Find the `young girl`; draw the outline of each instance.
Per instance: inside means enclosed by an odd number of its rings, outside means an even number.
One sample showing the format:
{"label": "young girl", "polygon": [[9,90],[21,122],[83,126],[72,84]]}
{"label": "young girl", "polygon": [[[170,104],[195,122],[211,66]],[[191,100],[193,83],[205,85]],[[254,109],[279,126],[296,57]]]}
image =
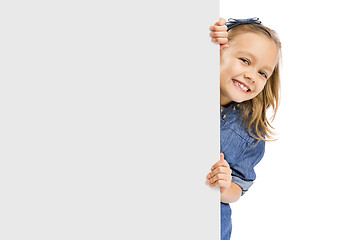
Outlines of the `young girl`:
{"label": "young girl", "polygon": [[265,143],[272,136],[271,127],[266,115],[266,111],[269,107],[273,108],[275,117],[278,105],[280,85],[279,70],[279,62],[281,47],[280,41],[274,31],[262,25],[258,18],[246,19],[230,19],[226,24],[223,18],[210,27],[212,40],[220,45],[220,103],[221,107],[220,124],[220,160],[212,166],[211,171],[207,176],[207,184],[220,187],[221,201],[221,240],[229,240],[232,228],[231,219],[231,209],[229,203],[235,202],[249,189],[256,177],[254,168],[264,156]]}

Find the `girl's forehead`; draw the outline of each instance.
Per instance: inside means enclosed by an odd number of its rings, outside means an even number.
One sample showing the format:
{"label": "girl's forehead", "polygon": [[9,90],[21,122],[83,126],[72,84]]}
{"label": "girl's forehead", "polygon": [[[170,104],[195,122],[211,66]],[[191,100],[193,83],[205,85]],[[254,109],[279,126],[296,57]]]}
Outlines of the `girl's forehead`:
{"label": "girl's forehead", "polygon": [[250,54],[254,57],[264,61],[272,63],[273,62],[277,63],[278,54],[279,50],[274,40],[260,33],[246,32],[237,35],[233,37],[229,43],[231,51],[236,54],[245,52]]}
{"label": "girl's forehead", "polygon": [[258,46],[263,44],[266,43],[266,46],[270,48],[277,48],[275,41],[267,36],[261,33],[251,32],[242,32],[234,36],[233,36],[229,42],[229,44],[236,45],[245,45],[250,47],[255,45]]}

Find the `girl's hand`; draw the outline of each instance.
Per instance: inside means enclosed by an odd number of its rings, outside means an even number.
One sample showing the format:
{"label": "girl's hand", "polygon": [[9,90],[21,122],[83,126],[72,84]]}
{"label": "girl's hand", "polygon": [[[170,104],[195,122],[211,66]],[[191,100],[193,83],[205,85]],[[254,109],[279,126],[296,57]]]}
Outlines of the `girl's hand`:
{"label": "girl's hand", "polygon": [[220,44],[220,49],[223,49],[229,47],[228,42],[228,37],[227,26],[225,25],[226,21],[225,19],[221,18],[220,19],[220,20],[210,27],[211,32],[210,33],[211,38],[212,36],[212,41]]}
{"label": "girl's hand", "polygon": [[232,178],[231,174],[232,172],[228,163],[224,158],[224,154],[220,152],[220,160],[212,166],[211,170],[212,170],[207,176],[207,184],[211,186],[212,187],[216,186],[220,186],[220,192],[222,193],[226,191],[230,187]]}

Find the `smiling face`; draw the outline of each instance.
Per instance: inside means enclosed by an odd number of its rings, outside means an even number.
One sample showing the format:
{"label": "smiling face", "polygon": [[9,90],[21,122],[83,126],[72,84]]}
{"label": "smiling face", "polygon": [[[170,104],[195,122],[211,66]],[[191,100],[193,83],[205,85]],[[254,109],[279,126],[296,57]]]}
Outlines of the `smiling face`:
{"label": "smiling face", "polygon": [[221,50],[220,57],[220,103],[223,107],[234,101],[238,103],[251,99],[258,95],[263,89],[268,79],[270,78],[277,63],[278,57],[278,49],[276,44],[273,40],[262,34],[250,32],[244,32],[234,37],[229,43],[230,47]]}

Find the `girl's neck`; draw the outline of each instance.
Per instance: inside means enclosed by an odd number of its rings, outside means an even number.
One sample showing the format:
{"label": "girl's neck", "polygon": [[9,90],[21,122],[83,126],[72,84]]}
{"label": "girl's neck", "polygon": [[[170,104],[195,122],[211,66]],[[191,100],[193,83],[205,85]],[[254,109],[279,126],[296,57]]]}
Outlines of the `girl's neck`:
{"label": "girl's neck", "polygon": [[229,107],[232,103],[231,101],[230,103],[224,104],[220,104],[221,106],[225,108]]}

